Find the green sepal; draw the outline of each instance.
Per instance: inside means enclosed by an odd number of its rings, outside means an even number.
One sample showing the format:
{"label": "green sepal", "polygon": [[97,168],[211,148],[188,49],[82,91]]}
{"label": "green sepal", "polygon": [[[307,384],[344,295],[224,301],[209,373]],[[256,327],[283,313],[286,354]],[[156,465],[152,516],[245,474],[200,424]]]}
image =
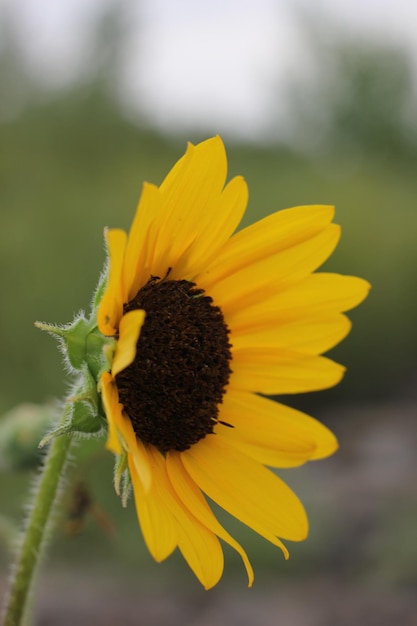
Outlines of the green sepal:
{"label": "green sepal", "polygon": [[65,328],[65,333],[62,340],[65,342],[66,355],[73,369],[77,371],[81,370],[86,359],[86,341],[89,331],[89,323],[85,318],[83,313]]}
{"label": "green sepal", "polygon": [[92,375],[98,380],[100,374],[107,365],[108,361],[105,356],[109,345],[114,352],[115,338],[104,336],[99,330],[96,324],[96,317],[94,311],[92,315],[88,320],[81,314],[69,325],[64,328],[61,337],[61,344],[63,344],[65,355],[72,369],[76,371],[83,371],[86,363]]}
{"label": "green sepal", "polygon": [[96,326],[86,334],[85,347],[85,362],[94,378],[98,381],[103,371],[109,371],[116,346],[116,340],[112,337],[107,337],[102,334]]}
{"label": "green sepal", "polygon": [[75,401],[68,399],[66,406],[67,418],[64,424],[57,428],[53,429],[43,437],[39,444],[39,448],[42,448],[57,437],[64,435],[78,434],[87,436],[100,434],[105,424],[105,419],[98,412],[94,412],[90,403],[82,401]]}
{"label": "green sepal", "polygon": [[73,394],[68,398],[68,402],[72,407],[68,422],[69,431],[78,433],[89,434],[99,433],[105,424],[105,420],[102,414],[102,408],[101,403],[97,389],[97,383],[87,364],[83,363],[82,372],[75,387]]}
{"label": "green sepal", "polygon": [[64,326],[57,326],[39,322],[35,322],[35,326],[41,330],[45,331],[57,338],[66,361],[72,370],[76,371],[80,371],[85,360],[86,356],[86,340],[91,328],[91,321],[85,318],[84,313],[80,313],[71,323]]}
{"label": "green sepal", "polygon": [[97,310],[100,303],[104,294],[107,284],[108,273],[108,269],[106,266],[100,276],[99,281],[93,296],[92,303],[91,307],[93,311]]}
{"label": "green sepal", "polygon": [[36,322],[36,326],[56,337],[68,368],[77,378],[72,388],[72,392],[66,402],[66,419],[60,427],[48,433],[42,440],[40,445],[44,446],[54,438],[63,434],[78,433],[88,436],[100,433],[105,428],[106,422],[100,396],[98,392],[98,387],[102,373],[111,370],[111,365],[116,347],[116,339],[112,337],[106,337],[99,330],[97,324],[97,310],[105,289],[107,278],[106,272],[103,272],[93,298],[91,314],[88,318],[81,311],[69,325],[59,326]]}
{"label": "green sepal", "polygon": [[87,434],[99,433],[102,429],[105,422],[98,413],[94,414],[93,413],[90,406],[87,403],[81,402],[74,403],[71,418],[70,431]]}
{"label": "green sepal", "polygon": [[54,438],[61,435],[74,433],[86,435],[100,434],[106,423],[104,416],[100,398],[97,389],[97,384],[86,363],[84,363],[80,374],[66,402],[65,408],[66,418],[64,422],[60,427],[49,432],[41,441],[40,448],[48,443]]}
{"label": "green sepal", "polygon": [[53,428],[41,439],[38,445],[38,448],[42,448],[50,443],[54,439],[62,435],[67,434],[71,432],[70,427],[70,419],[72,408],[71,403],[67,402],[64,407],[62,417],[61,426]]}
{"label": "green sepal", "polygon": [[81,374],[72,394],[68,399],[68,401],[74,404],[78,403],[82,403],[86,404],[94,415],[98,414],[99,410],[99,397],[97,389],[97,383],[95,378],[92,374],[86,363],[84,363]]}
{"label": "green sepal", "polygon": [[69,325],[60,326],[39,322],[35,322],[36,327],[54,336],[58,341],[68,367],[74,372],[84,371],[86,364],[97,383],[102,372],[110,370],[116,344],[115,338],[104,336],[99,330],[97,324],[97,308],[102,296],[105,285],[105,276],[102,276],[94,298],[92,310],[89,319],[86,318],[84,312],[80,312]]}
{"label": "green sepal", "polygon": [[126,451],[123,450],[120,454],[116,455],[115,459],[114,478],[114,486],[116,494],[120,496],[121,492],[120,487],[122,477],[128,466],[127,455]]}
{"label": "green sepal", "polygon": [[127,501],[131,491],[131,479],[128,467],[128,458],[127,453],[124,449],[121,453],[116,456],[114,475],[114,487],[117,495],[121,497],[122,504],[123,508],[127,506]]}
{"label": "green sepal", "polygon": [[127,507],[127,503],[132,490],[131,476],[129,471],[130,470],[126,469],[123,475],[123,483],[122,487],[121,498],[122,505],[125,509]]}

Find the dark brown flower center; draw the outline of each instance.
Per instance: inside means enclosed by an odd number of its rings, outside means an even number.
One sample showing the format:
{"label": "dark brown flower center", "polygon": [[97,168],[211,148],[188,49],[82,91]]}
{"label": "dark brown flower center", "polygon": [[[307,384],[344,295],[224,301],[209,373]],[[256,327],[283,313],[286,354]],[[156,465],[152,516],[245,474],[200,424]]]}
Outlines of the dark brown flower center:
{"label": "dark brown flower center", "polygon": [[231,357],[228,328],[219,307],[213,305],[212,299],[193,283],[185,280],[171,280],[152,277],[124,307],[124,313],[137,309],[145,309],[146,315],[137,345],[136,357],[132,364],[115,377],[121,401],[137,436],[144,442],[153,445],[163,452],[170,450],[184,451],[213,431],[218,418],[218,406],[221,402],[231,373],[230,365]]}

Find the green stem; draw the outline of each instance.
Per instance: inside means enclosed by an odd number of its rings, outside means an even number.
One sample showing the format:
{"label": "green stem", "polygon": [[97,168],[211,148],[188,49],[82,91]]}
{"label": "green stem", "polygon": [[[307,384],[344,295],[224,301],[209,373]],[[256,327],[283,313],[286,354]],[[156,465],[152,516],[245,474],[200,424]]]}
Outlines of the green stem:
{"label": "green stem", "polygon": [[[7,607],[6,608],[4,626],[20,626],[25,616],[25,612],[30,589],[38,565],[46,544],[46,536],[61,482],[64,473],[72,438],[66,434],[54,438],[48,451],[29,515],[20,548],[20,553],[12,573],[12,578]],[[63,422],[66,416],[64,410]]]}

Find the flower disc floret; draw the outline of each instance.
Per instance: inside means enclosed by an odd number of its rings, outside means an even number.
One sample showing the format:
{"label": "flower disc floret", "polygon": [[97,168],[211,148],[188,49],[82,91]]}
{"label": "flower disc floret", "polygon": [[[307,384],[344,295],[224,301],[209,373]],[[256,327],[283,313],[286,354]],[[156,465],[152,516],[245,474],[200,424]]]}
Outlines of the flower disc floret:
{"label": "flower disc floret", "polygon": [[170,450],[183,451],[213,431],[218,415],[220,404],[230,376],[231,347],[228,340],[229,331],[224,321],[220,308],[213,305],[211,298],[207,296],[191,282],[184,280],[162,280],[153,276],[124,307],[124,313],[142,308],[146,315],[136,347],[136,356],[132,363],[115,377],[120,400],[129,417],[136,435],[145,443],[151,444],[164,453]]}

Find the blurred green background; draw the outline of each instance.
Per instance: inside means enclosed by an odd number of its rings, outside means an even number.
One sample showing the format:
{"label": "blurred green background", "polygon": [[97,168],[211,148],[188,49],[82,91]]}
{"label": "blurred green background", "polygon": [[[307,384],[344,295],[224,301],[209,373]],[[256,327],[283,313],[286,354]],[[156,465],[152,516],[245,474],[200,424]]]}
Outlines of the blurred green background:
{"label": "blurred green background", "polygon": [[[350,315],[354,325],[350,337],[331,354],[348,368],[345,380],[334,390],[284,400],[327,422],[340,437],[342,450],[334,459],[282,474],[307,503],[312,529],[308,543],[294,546],[287,564],[276,551],[228,519],[228,525],[247,546],[257,573],[255,590],[247,593],[238,558],[226,550],[226,579],[209,595],[201,591],[179,556],[157,566],[146,553],[135,519],[133,503],[124,511],[112,490],[112,460],[100,441],[80,444],[77,454],[81,459],[65,489],[64,504],[50,556],[40,582],[39,623],[100,623],[138,624],[276,624],[279,615],[293,625],[339,623],[411,624],[417,608],[412,590],[417,581],[415,451],[417,436],[415,421],[417,278],[417,141],[415,72],[405,49],[380,41],[358,42],[337,34],[324,45],[316,24],[309,23],[309,38],[318,71],[312,83],[294,80],[284,96],[293,116],[285,142],[276,138],[272,119],[270,140],[248,141],[236,136],[225,137],[231,176],[242,173],[249,184],[250,202],[243,226],[276,210],[301,204],[335,204],[342,229],[342,242],[324,269],[366,277],[373,285],[369,299]],[[118,10],[97,13],[91,32],[95,43],[89,62],[94,72],[59,89],[48,89],[32,77],[8,28],[3,29],[0,69],[4,108],[0,108],[0,269],[1,291],[0,321],[2,350],[0,412],[5,413],[20,403],[44,403],[64,394],[68,386],[54,342],[32,326],[35,320],[66,323],[81,309],[87,309],[104,260],[103,226],[129,228],[143,180],[159,183],[183,151],[186,139],[196,142],[208,135],[199,128],[186,135],[179,130],[166,135],[143,116],[127,117],[113,84],[115,63],[117,49],[124,32],[117,29]],[[13,522],[0,524],[4,537],[19,524],[31,480],[26,472],[1,472],[0,508]],[[95,501],[80,532],[66,531],[75,485],[82,479]],[[0,564],[5,584],[9,554],[5,541],[0,547]],[[376,622],[364,620],[368,614],[376,615]],[[165,598],[166,610],[157,605]]]}

